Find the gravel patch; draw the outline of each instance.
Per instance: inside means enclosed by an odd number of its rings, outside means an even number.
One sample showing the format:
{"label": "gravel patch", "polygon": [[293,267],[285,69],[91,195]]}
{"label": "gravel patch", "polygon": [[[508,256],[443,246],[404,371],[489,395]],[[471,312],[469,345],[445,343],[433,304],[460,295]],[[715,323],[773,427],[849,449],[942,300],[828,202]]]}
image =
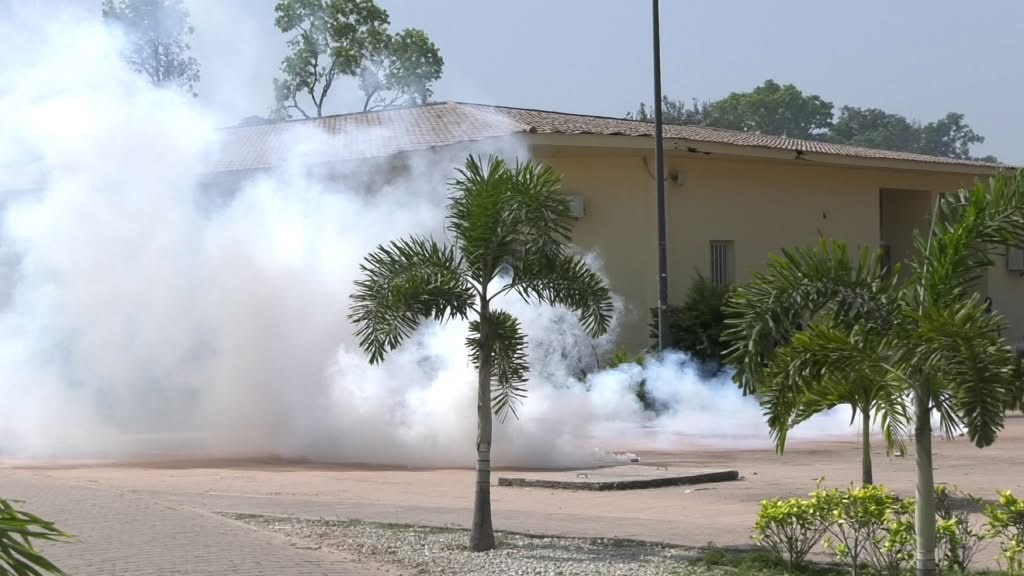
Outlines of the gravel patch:
{"label": "gravel patch", "polygon": [[693,563],[695,552],[691,549],[654,543],[611,539],[594,539],[534,536],[496,532],[497,549],[486,553],[472,553],[467,550],[468,530],[424,527],[341,520],[308,519],[289,517],[224,513],[226,517],[297,540],[305,547],[341,551],[359,558],[392,565],[416,575],[474,576],[478,575],[541,576],[691,576],[715,574],[720,570]]}

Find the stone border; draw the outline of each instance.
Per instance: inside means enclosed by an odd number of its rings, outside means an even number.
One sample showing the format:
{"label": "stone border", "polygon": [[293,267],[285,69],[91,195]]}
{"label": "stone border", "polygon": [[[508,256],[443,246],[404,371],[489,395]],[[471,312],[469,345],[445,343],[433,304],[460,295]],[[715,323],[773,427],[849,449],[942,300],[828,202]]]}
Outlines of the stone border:
{"label": "stone border", "polygon": [[577,481],[555,480],[524,478],[509,478],[499,477],[497,486],[508,487],[522,487],[579,490],[601,491],[645,489],[697,484],[735,481],[739,479],[739,472],[735,470],[729,470],[679,476],[670,476],[655,478],[646,478],[626,480],[611,480]]}

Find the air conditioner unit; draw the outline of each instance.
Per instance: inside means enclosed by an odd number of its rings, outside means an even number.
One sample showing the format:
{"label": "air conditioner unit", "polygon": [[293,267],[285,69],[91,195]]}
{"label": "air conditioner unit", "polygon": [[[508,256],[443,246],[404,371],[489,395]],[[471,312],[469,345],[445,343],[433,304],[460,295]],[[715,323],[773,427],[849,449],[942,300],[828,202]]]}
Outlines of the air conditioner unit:
{"label": "air conditioner unit", "polygon": [[1024,248],[1018,247],[1007,247],[1007,270],[1013,272],[1024,272]]}
{"label": "air conditioner unit", "polygon": [[570,205],[570,215],[574,218],[578,219],[583,218],[585,211],[584,200],[582,196],[578,195],[569,195]]}

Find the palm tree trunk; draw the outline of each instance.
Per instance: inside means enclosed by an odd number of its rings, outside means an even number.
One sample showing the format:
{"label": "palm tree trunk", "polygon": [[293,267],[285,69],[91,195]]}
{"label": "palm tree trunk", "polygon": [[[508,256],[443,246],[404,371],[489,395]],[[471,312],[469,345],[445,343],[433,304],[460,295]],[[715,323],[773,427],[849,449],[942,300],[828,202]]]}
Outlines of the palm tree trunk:
{"label": "palm tree trunk", "polygon": [[930,396],[927,383],[921,382],[915,392],[915,439],[917,478],[916,495],[916,515],[915,519],[917,551],[916,576],[936,576],[937,570],[935,559],[936,541],[936,522],[934,492],[934,482],[931,445],[932,439]]}
{"label": "palm tree trunk", "polygon": [[491,383],[491,349],[489,332],[488,305],[486,297],[481,297],[480,312],[478,399],[477,411],[478,423],[476,481],[473,519],[470,537],[470,550],[478,552],[494,549],[495,545],[491,514],[490,491],[490,449],[492,438]]}
{"label": "palm tree trunk", "polygon": [[863,452],[862,457],[862,485],[873,485],[873,476],[871,455],[870,432],[870,427],[871,423],[869,410],[866,409],[861,411],[862,415],[862,448]]}

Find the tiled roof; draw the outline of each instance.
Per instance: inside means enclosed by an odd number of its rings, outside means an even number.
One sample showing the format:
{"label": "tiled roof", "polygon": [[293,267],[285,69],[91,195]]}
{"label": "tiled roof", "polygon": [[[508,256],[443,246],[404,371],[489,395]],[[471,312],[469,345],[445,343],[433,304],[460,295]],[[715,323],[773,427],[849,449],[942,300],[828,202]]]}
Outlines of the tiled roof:
{"label": "tiled roof", "polygon": [[[633,120],[454,102],[444,102],[377,112],[359,113],[304,120],[243,125],[226,129],[225,145],[215,168],[217,172],[266,168],[285,161],[285,150],[295,150],[295,145],[306,146],[303,159],[327,162],[386,156],[397,153],[519,134],[585,134],[654,137],[653,123]],[[844,157],[978,168],[997,168],[996,164],[866,148],[697,126],[665,125],[664,137],[698,144],[709,143],[840,156]]]}

